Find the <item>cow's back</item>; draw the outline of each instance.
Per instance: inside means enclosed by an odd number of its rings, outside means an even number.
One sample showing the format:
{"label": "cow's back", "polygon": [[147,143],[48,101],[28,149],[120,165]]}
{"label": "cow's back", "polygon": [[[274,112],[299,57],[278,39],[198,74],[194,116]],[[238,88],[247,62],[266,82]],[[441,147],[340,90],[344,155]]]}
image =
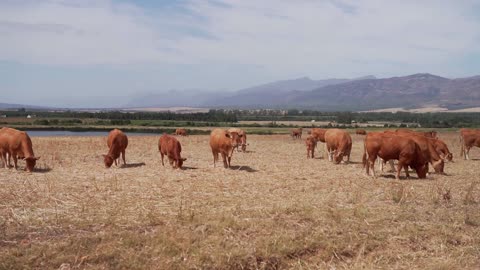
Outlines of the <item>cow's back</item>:
{"label": "cow's back", "polygon": [[110,132],[107,139],[107,146],[112,149],[112,146],[120,151],[124,150],[127,148],[128,144],[128,139],[126,135],[120,130],[119,129],[115,129],[111,131]]}

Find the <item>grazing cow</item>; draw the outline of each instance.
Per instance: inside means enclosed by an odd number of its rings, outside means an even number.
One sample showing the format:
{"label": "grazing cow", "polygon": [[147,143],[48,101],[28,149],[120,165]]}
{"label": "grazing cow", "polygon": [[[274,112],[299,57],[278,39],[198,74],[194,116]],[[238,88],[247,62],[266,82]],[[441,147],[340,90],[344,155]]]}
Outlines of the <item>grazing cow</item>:
{"label": "grazing cow", "polygon": [[[228,132],[235,132],[240,136],[241,144],[241,150],[244,152],[246,152],[247,140],[247,136],[245,131],[241,129],[237,128],[232,128],[228,129]],[[239,151],[238,149],[239,145],[237,145],[236,150]]]}
{"label": "grazing cow", "polygon": [[291,130],[291,135],[294,140],[296,138],[301,139],[302,133],[302,128],[296,128]]}
{"label": "grazing cow", "polygon": [[347,156],[347,162],[349,162],[352,145],[352,140],[350,136],[346,131],[338,129],[328,129],[325,133],[325,138],[327,149],[329,161],[332,161],[337,164],[341,162],[344,156]]}
{"label": "grazing cow", "polygon": [[314,158],[314,154],[315,148],[317,144],[317,138],[311,135],[307,137],[305,142],[307,150],[307,158]]}
{"label": "grazing cow", "polygon": [[168,157],[170,165],[174,168],[181,168],[183,164],[183,162],[187,159],[181,157],[181,151],[182,151],[180,142],[174,137],[166,134],[163,134],[159,139],[158,145],[160,154],[161,154],[162,165],[164,166],[164,158],[165,154]]}
{"label": "grazing cow", "polygon": [[26,132],[21,131],[11,128],[5,128],[0,129],[0,152],[1,158],[4,163],[5,168],[10,168],[10,157],[13,158],[14,168],[17,169],[17,162],[18,158],[25,160],[26,164],[25,171],[32,172],[36,164],[36,161],[41,157],[35,157],[32,146],[32,142],[30,138]]}
{"label": "grazing cow", "polygon": [[408,166],[412,167],[416,172],[419,178],[426,178],[428,162],[417,143],[408,137],[399,136],[394,133],[369,132],[366,136],[364,144],[363,164],[366,169],[367,175],[370,175],[369,170],[372,170],[373,177],[376,177],[374,166],[377,156],[385,160],[398,160],[398,166],[396,172],[396,179],[399,179],[402,168],[405,169],[407,178],[409,179]]}
{"label": "grazing cow", "polygon": [[[444,160],[440,156],[435,149],[434,140],[436,140],[417,133],[412,133],[408,131],[401,130],[397,130],[395,133],[400,136],[404,136],[409,138],[415,141],[419,146],[422,151],[424,156],[433,167],[436,173],[444,173]],[[384,133],[388,133],[391,131],[387,131]],[[428,172],[428,166],[427,169]]]}
{"label": "grazing cow", "polygon": [[187,136],[187,130],[183,128],[177,128],[175,131],[175,135],[182,136]]}
{"label": "grazing cow", "polygon": [[128,139],[126,135],[122,131],[118,129],[113,129],[109,134],[107,140],[107,145],[109,148],[109,152],[105,155],[103,155],[104,159],[104,163],[106,168],[110,168],[114,162],[117,167],[121,160],[116,160],[120,158],[120,154],[122,155],[123,163],[126,164],[125,157],[125,151],[128,145]]}
{"label": "grazing cow", "polygon": [[365,130],[361,129],[357,129],[356,132],[357,135],[366,135],[367,133]]}
{"label": "grazing cow", "polygon": [[468,160],[469,158],[469,152],[470,150],[473,146],[480,147],[480,130],[470,129],[461,129],[460,132],[460,137],[461,151],[460,155],[464,158],[462,159]]}
{"label": "grazing cow", "polygon": [[210,140],[210,144],[214,160],[214,167],[216,166],[216,162],[218,159],[218,155],[221,154],[224,165],[225,168],[229,168],[231,164],[231,156],[232,158],[234,148],[241,144],[241,139],[242,135],[240,135],[236,132],[228,132],[227,130],[219,129],[215,129],[211,131]]}

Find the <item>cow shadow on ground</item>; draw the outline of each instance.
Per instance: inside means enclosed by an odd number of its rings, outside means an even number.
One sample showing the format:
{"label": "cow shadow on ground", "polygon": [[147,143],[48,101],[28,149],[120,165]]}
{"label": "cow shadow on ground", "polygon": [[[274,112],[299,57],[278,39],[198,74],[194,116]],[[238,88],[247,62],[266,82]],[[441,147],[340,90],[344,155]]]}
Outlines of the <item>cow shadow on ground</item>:
{"label": "cow shadow on ground", "polygon": [[139,163],[130,163],[121,165],[120,168],[135,168],[147,165],[144,163],[146,162],[141,162]]}
{"label": "cow shadow on ground", "polygon": [[250,172],[250,173],[252,172],[256,172],[259,170],[254,169],[249,166],[230,166],[231,171],[232,170],[236,170]]}
{"label": "cow shadow on ground", "polygon": [[49,168],[34,168],[33,172],[36,173],[47,173],[51,171],[53,169]]}
{"label": "cow shadow on ground", "polygon": [[[421,179],[415,176],[414,178],[411,174],[409,178],[408,178],[404,175],[400,175],[400,181],[413,181],[424,180],[422,181],[429,180],[434,180],[430,178]],[[387,174],[385,175],[381,175],[377,177],[380,178],[389,179],[392,180],[396,180],[396,179],[395,175],[391,174]]]}
{"label": "cow shadow on ground", "polygon": [[475,161],[479,161],[480,159],[480,158],[470,158],[469,160]]}
{"label": "cow shadow on ground", "polygon": [[182,166],[181,170],[196,170],[199,168],[196,167]]}
{"label": "cow shadow on ground", "polygon": [[363,164],[363,162],[354,161],[350,161],[343,164],[349,165],[347,164]]}

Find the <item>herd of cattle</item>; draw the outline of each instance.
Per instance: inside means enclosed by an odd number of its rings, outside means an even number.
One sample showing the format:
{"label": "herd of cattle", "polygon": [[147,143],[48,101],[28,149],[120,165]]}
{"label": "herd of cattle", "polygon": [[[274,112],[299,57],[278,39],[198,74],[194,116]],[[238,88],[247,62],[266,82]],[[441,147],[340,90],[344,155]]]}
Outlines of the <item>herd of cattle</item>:
{"label": "herd of cattle", "polygon": [[[376,176],[374,169],[375,162],[377,158],[382,166],[388,161],[394,170],[393,160],[397,160],[396,178],[399,179],[401,170],[404,169],[407,177],[409,177],[408,168],[414,169],[419,178],[425,178],[431,165],[436,173],[444,173],[444,163],[452,161],[453,156],[445,142],[439,139],[435,131],[425,132],[418,132],[407,129],[398,129],[394,131],[372,132],[368,133],[364,130],[357,130],[355,134],[366,135],[364,142],[363,165],[368,176],[371,170],[374,177]],[[308,131],[309,135],[305,141],[307,152],[307,158],[314,158],[315,149],[319,141],[325,144],[325,152],[329,160],[336,164],[349,162],[352,148],[352,139],[349,133],[344,130],[333,128],[329,129],[313,128]],[[25,170],[32,172],[39,158],[34,155],[31,139],[26,132],[3,126],[0,130],[0,156],[5,168],[11,168],[11,159],[13,159],[13,167],[17,170],[17,161],[22,158],[26,163]],[[232,128],[227,130],[216,128],[211,133],[209,142],[213,156],[214,168],[221,154],[225,169],[230,167],[234,150],[246,152],[247,136],[244,130],[237,128]],[[114,162],[117,166],[120,161],[120,155],[125,165],[125,152],[128,145],[128,138],[122,131],[115,129],[109,133],[107,140],[108,153],[103,155],[105,167],[110,168]],[[168,159],[170,164],[173,168],[181,168],[186,159],[181,157],[182,148],[180,142],[173,136],[164,133],[159,139],[158,146],[163,166],[165,155]],[[469,159],[469,151],[474,146],[480,147],[480,130],[470,129],[460,129],[461,155],[464,159]],[[301,138],[303,130],[300,128],[291,130],[292,139]],[[174,135],[186,136],[188,132],[184,129],[177,129]]]}

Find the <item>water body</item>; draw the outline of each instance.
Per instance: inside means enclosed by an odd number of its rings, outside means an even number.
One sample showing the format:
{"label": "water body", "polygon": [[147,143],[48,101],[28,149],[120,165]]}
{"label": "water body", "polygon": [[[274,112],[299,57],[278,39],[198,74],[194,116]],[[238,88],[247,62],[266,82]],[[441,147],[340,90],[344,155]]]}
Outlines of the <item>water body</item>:
{"label": "water body", "polygon": [[[26,131],[30,137],[47,137],[66,136],[70,137],[77,136],[107,136],[109,132],[105,131],[50,131],[40,130],[42,131],[36,130],[26,130]],[[162,134],[164,133],[155,134],[157,133],[143,133],[129,132],[125,132],[127,136],[157,136]]]}

